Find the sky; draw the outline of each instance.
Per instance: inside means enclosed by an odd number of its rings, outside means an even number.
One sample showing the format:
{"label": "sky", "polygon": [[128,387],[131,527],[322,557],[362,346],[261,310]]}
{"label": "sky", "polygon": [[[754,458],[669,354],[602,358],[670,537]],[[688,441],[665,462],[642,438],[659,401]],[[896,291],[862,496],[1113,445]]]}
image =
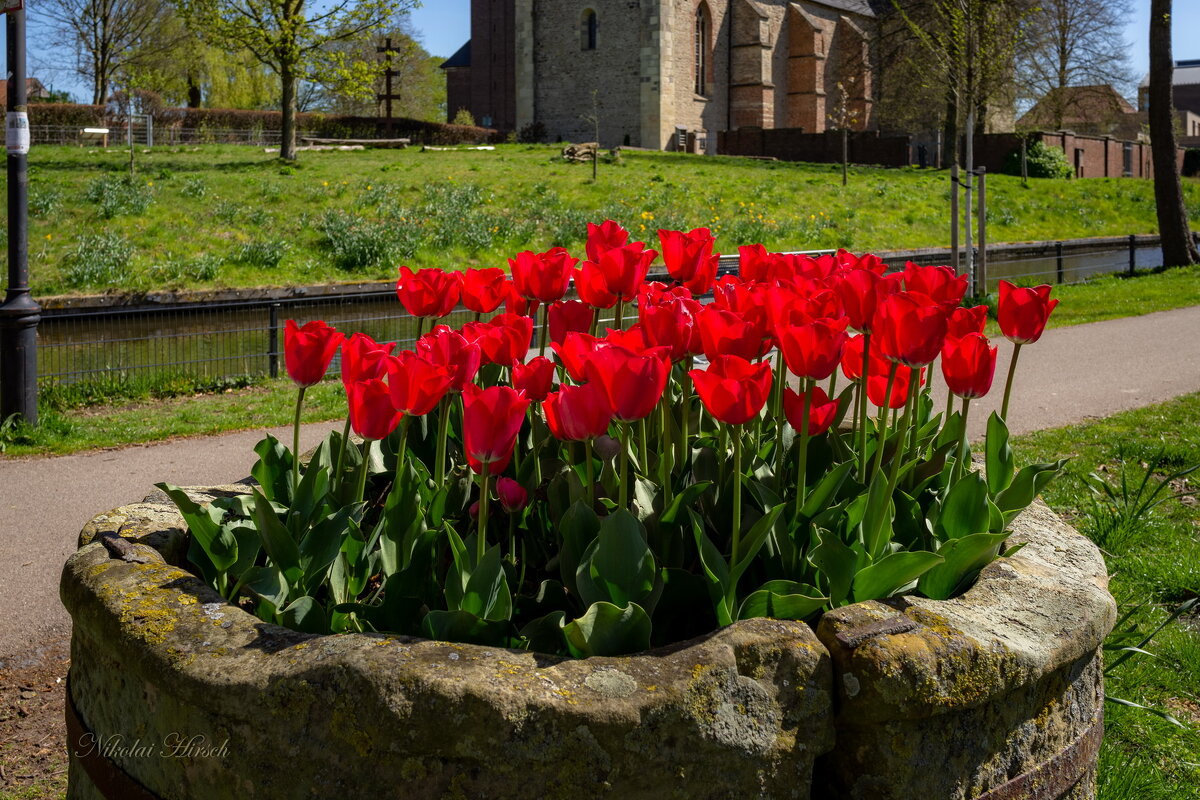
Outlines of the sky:
{"label": "sky", "polygon": [[[471,0],[423,0],[422,7],[412,12],[413,26],[419,34],[425,49],[435,56],[450,57],[470,36],[469,8]],[[63,68],[55,70],[50,66],[73,62],[72,54],[55,49],[49,51],[35,46],[30,48],[29,75],[40,77],[57,89],[65,89],[73,93],[77,101],[88,101],[88,92],[83,81]],[[1173,41],[1174,57],[1179,60],[1200,58],[1200,0],[1174,0]],[[1134,13],[1124,31],[1125,40],[1129,45],[1131,66],[1138,79],[1144,77],[1148,69],[1148,33],[1150,0],[1133,0]],[[30,29],[37,32],[36,10],[30,14]]]}

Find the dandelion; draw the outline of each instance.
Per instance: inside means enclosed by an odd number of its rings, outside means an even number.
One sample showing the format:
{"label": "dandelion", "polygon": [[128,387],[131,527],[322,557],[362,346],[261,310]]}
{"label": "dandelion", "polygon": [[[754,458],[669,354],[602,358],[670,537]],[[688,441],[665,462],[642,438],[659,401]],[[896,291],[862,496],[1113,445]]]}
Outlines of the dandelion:
{"label": "dandelion", "polygon": [[52,235],[51,233],[47,233],[44,238],[48,241],[52,240]]}

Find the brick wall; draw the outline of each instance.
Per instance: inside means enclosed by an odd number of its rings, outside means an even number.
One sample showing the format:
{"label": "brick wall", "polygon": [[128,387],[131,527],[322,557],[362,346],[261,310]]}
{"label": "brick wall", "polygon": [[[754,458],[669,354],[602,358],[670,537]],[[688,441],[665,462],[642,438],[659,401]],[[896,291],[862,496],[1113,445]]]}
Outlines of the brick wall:
{"label": "brick wall", "polygon": [[[841,163],[841,132],[806,133],[801,129],[787,128],[765,129],[743,128],[735,131],[724,131],[719,134],[718,153],[725,155],[772,157],[787,161],[803,161],[821,163]],[[882,136],[877,132],[864,132],[852,132],[849,137],[849,162],[859,164],[872,164],[886,166],[907,166],[910,162],[910,136]]]}
{"label": "brick wall", "polygon": [[471,67],[456,67],[445,69],[447,85],[447,122],[452,122],[459,109],[471,110]]}
{"label": "brick wall", "polygon": [[516,128],[515,29],[515,9],[513,0],[471,0],[471,29],[470,108],[477,124],[485,126],[485,121],[490,121],[490,127],[507,132]]}
{"label": "brick wall", "polygon": [[[1046,145],[1062,150],[1075,171],[1076,178],[1124,177],[1128,166],[1128,177],[1153,178],[1153,173],[1150,143],[1132,142],[1105,137],[1075,135],[1069,132],[1043,132],[1036,134]],[[975,164],[985,166],[989,172],[1002,172],[1009,154],[1020,148],[1020,138],[1014,134],[989,134],[975,137]],[[1184,149],[1178,148],[1178,164],[1182,169]],[[1129,160],[1126,165],[1126,148],[1127,144]]]}

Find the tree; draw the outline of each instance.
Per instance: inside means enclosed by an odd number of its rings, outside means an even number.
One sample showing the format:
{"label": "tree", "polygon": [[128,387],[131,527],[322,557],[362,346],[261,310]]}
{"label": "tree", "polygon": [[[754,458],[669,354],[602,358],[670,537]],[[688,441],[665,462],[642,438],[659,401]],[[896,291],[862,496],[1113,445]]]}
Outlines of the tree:
{"label": "tree", "polygon": [[1174,67],[1171,40],[1171,0],[1151,0],[1149,41],[1150,55],[1148,120],[1150,129],[1156,204],[1164,266],[1180,266],[1200,262],[1200,256],[1190,234],[1177,159],[1177,147],[1174,127],[1173,84]]}
{"label": "tree", "polygon": [[282,120],[280,158],[293,161],[296,156],[296,129],[297,91],[300,79],[317,74],[327,81],[336,81],[347,90],[367,95],[373,90],[372,79],[376,65],[358,60],[330,45],[364,36],[380,29],[397,14],[419,5],[418,0],[338,0],[306,10],[304,0],[178,0],[191,28],[212,43],[233,50],[244,49],[277,74],[280,80]]}
{"label": "tree", "polygon": [[908,48],[909,57],[921,61],[921,71],[928,80],[941,85],[946,108],[943,123],[947,153],[944,163],[958,163],[957,144],[963,125],[981,133],[997,109],[1011,105],[1015,50],[1023,28],[1022,23],[1033,4],[1033,0],[893,0],[916,47]]}
{"label": "tree", "polygon": [[168,0],[41,0],[35,9],[47,23],[56,45],[65,40],[75,44],[77,58],[76,71],[92,84],[92,104],[103,104],[107,99],[115,75],[136,70],[144,60],[172,49],[177,42],[177,35],[170,30],[171,9]]}
{"label": "tree", "polygon": [[1067,87],[1114,86],[1119,92],[1128,93],[1133,83],[1128,57],[1128,45],[1120,35],[1133,11],[1129,0],[1041,0],[1025,19],[1024,32],[1017,50],[1017,82],[1026,99],[1040,101],[1056,130],[1064,128],[1064,118],[1073,110],[1072,103],[1089,103],[1091,99],[1079,92],[1066,92]]}

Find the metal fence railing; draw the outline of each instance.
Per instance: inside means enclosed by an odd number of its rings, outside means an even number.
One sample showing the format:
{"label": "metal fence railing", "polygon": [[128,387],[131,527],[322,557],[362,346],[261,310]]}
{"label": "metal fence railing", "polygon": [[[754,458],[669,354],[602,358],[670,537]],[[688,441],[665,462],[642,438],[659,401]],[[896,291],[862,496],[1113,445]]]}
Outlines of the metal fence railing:
{"label": "metal fence railing", "polygon": [[[244,129],[210,128],[206,127],[183,128],[166,125],[155,127],[153,133],[153,145],[162,146],[208,144],[233,144],[267,146],[279,146],[281,136],[280,131],[260,128]],[[92,145],[105,143],[103,137],[85,130],[86,126],[52,125],[30,125],[32,145]],[[107,142],[109,146],[124,146],[127,142],[126,124],[119,122],[109,127]],[[141,129],[135,126],[135,139],[139,142],[146,141]],[[298,135],[307,135],[306,131],[298,131]]]}
{"label": "metal fence railing", "polygon": [[[347,334],[361,331],[380,341],[398,341],[401,347],[412,345],[418,322],[406,314],[390,288],[373,289],[333,296],[168,305],[152,308],[89,308],[45,309],[38,331],[39,378],[46,383],[62,383],[130,377],[181,376],[210,380],[240,376],[276,376],[282,374],[283,326],[288,318],[300,323],[320,318]],[[1043,243],[1044,255],[987,261],[987,285],[992,290],[999,279],[1056,283],[1078,282],[1096,274],[1162,265],[1157,241],[1145,241],[1137,248],[1073,254],[1056,243]],[[474,318],[462,308],[443,321],[454,327]],[[722,258],[720,272],[727,273],[737,269],[737,256]],[[921,263],[945,263],[937,258],[924,259],[907,254]],[[893,267],[903,267],[903,257]]]}

